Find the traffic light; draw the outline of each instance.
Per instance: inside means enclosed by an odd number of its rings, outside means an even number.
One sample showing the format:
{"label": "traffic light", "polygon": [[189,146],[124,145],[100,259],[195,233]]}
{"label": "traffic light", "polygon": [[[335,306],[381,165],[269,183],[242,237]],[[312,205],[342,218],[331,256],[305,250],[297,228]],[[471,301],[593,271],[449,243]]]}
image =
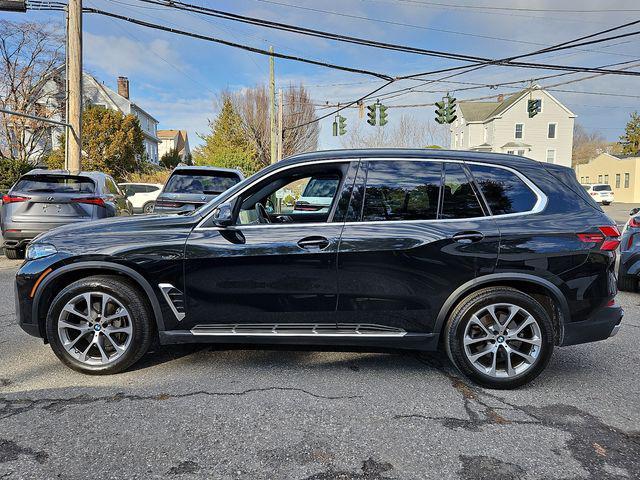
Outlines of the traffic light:
{"label": "traffic light", "polygon": [[368,113],[367,111],[367,116],[368,118],[367,123],[373,126],[377,125],[376,124],[376,110],[377,104],[372,104],[374,105],[368,105],[367,107]]}
{"label": "traffic light", "polygon": [[338,115],[338,134],[342,136],[346,134],[346,118],[340,115]]}
{"label": "traffic light", "polygon": [[442,101],[438,102],[435,103],[436,109],[435,111],[436,115],[435,121],[440,124],[442,124],[446,123],[446,116],[447,112],[446,103],[446,97],[444,97]]}
{"label": "traffic light", "polygon": [[528,100],[527,109],[529,118],[533,117],[539,113],[541,104],[541,100],[530,99]]}
{"label": "traffic light", "polygon": [[378,104],[379,116],[379,125],[382,126],[386,125],[388,122],[387,118],[388,114],[386,113],[387,107],[382,104]]}
{"label": "traffic light", "polygon": [[335,119],[332,125],[332,130],[333,136],[337,136],[338,134],[338,124],[336,120]]}
{"label": "traffic light", "polygon": [[456,98],[448,96],[447,97],[448,101],[446,109],[446,122],[449,124],[453,123],[457,118],[456,111]]}

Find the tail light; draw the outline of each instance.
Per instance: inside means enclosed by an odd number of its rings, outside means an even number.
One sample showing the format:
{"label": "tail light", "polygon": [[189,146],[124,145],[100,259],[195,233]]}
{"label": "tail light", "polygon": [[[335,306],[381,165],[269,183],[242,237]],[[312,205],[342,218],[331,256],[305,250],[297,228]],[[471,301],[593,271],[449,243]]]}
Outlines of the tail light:
{"label": "tail light", "polygon": [[583,242],[590,243],[600,243],[599,249],[602,251],[615,251],[620,243],[620,233],[616,225],[598,226],[599,233],[583,233],[577,234],[578,238]]}
{"label": "tail light", "polygon": [[105,207],[105,203],[103,199],[100,197],[85,197],[83,198],[74,198],[70,200],[73,202],[87,204],[96,205],[101,207]]}
{"label": "tail light", "polygon": [[175,208],[179,207],[181,205],[179,203],[167,201],[160,201],[156,200],[155,205],[156,207],[160,207]]}
{"label": "tail light", "polygon": [[7,204],[20,202],[24,202],[30,200],[30,197],[20,196],[10,195],[6,195],[6,194],[2,196],[2,198],[3,204]]}

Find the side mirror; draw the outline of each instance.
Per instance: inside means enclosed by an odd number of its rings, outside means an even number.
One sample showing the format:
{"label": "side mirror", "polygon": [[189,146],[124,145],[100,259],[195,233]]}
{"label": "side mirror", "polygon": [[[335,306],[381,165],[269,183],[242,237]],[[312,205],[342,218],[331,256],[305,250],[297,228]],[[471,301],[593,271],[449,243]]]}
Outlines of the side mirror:
{"label": "side mirror", "polygon": [[640,211],[640,207],[636,207],[632,209],[631,210],[629,213],[630,216],[633,216],[639,213]]}
{"label": "side mirror", "polygon": [[233,213],[234,209],[234,202],[226,202],[219,205],[215,210],[212,217],[213,223],[217,226],[223,227],[227,227],[233,225],[235,221]]}

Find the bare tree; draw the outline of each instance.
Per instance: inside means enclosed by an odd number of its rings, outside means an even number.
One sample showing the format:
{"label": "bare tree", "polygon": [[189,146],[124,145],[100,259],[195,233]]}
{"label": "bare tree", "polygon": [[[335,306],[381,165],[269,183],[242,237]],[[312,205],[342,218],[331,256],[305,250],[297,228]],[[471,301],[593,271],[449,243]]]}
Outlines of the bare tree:
{"label": "bare tree", "polygon": [[[64,63],[64,41],[55,26],[29,22],[19,23],[0,20],[0,106],[6,109],[47,118],[59,115],[52,97],[54,89],[47,89],[46,84],[55,70]],[[50,141],[51,125],[38,121],[2,113],[0,117],[0,158],[13,158],[23,161],[37,161],[49,150],[44,146]]]}
{"label": "bare tree", "polygon": [[573,135],[572,166],[574,165],[586,163],[601,153],[617,153],[620,148],[618,144],[606,141],[605,137],[599,132],[596,131],[588,132],[585,127],[580,124],[575,124]]}
{"label": "bare tree", "polygon": [[[284,92],[284,109],[283,122],[284,126],[283,145],[283,157],[317,149],[319,130],[318,122],[310,123],[298,128],[290,128],[316,120],[315,110],[308,92],[302,85],[298,86],[290,85]],[[269,96],[266,86],[257,86],[230,95],[235,110],[240,116],[246,134],[255,147],[257,159],[261,166],[265,166],[271,163],[270,146]]]}
{"label": "bare tree", "polygon": [[387,147],[410,148],[424,148],[428,146],[437,146],[444,147],[448,146],[449,131],[448,126],[439,125],[426,121],[422,121],[408,115],[401,115],[397,121],[391,121],[385,127],[371,127],[360,122],[350,129],[346,136],[341,139],[342,146],[346,148],[382,148]]}

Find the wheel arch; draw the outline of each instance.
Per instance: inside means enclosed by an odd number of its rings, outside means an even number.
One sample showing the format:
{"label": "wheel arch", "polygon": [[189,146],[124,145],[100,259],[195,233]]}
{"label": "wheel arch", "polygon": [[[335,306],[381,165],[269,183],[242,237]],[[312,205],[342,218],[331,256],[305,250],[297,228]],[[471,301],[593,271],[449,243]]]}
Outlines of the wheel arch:
{"label": "wheel arch", "polygon": [[158,298],[151,285],[141,274],[132,268],[124,265],[102,261],[87,261],[64,266],[55,270],[44,279],[36,291],[32,305],[32,318],[37,320],[41,337],[47,341],[45,324],[47,309],[42,307],[49,301],[53,300],[56,286],[67,285],[74,281],[94,275],[114,274],[127,279],[132,282],[145,293],[154,317],[158,331],[165,331],[161,307]]}
{"label": "wheel arch", "polygon": [[554,325],[555,333],[555,345],[561,344],[564,333],[564,323],[570,320],[570,312],[567,300],[560,289],[554,284],[548,280],[537,276],[523,273],[497,273],[479,277],[469,281],[457,288],[446,300],[440,310],[437,317],[434,332],[441,337],[444,333],[444,326],[451,312],[462,299],[471,293],[486,287],[493,287],[500,286],[513,288],[530,295],[540,302],[550,316]]}

